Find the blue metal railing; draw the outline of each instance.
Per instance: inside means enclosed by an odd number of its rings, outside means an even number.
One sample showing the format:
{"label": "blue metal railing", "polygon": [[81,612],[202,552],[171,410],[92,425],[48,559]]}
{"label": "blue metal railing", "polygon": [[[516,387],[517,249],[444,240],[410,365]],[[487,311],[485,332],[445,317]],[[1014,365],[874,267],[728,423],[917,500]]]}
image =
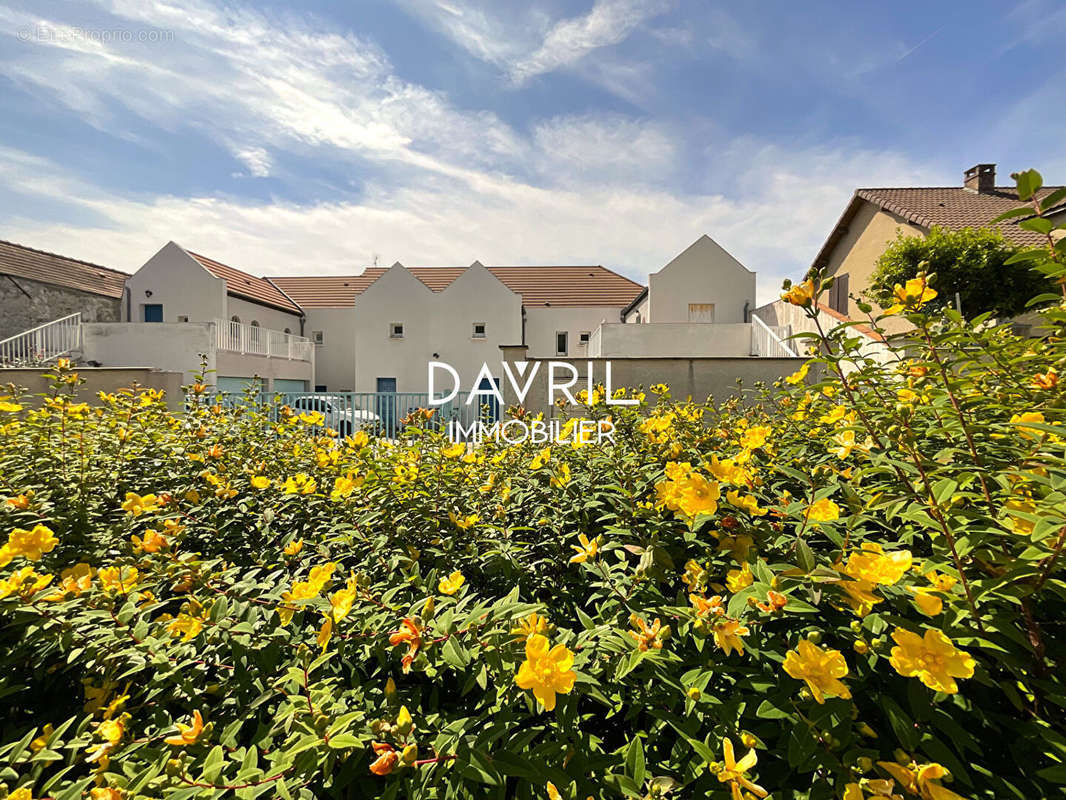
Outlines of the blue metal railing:
{"label": "blue metal railing", "polygon": [[490,398],[477,398],[468,404],[469,392],[461,392],[453,399],[441,405],[430,406],[428,393],[407,392],[248,392],[243,394],[218,394],[218,400],[227,406],[251,403],[267,407],[271,417],[276,418],[279,408],[286,405],[298,413],[316,411],[322,413],[325,426],[338,431],[343,435],[350,435],[361,429],[395,439],[404,426],[402,421],[417,409],[434,409],[429,425],[446,433],[448,424],[453,421],[467,427],[480,419],[492,422],[499,418],[498,404]]}

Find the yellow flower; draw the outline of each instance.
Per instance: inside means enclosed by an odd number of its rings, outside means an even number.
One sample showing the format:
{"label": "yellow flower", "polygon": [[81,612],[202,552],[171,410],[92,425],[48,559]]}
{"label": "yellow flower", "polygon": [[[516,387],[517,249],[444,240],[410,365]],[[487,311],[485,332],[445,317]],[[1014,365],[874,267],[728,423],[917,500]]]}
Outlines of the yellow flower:
{"label": "yellow flower", "polygon": [[366,446],[369,442],[369,436],[364,430],[360,430],[347,439],[349,445],[357,449],[360,449]]}
{"label": "yellow flower", "polygon": [[511,634],[524,639],[534,635],[546,633],[549,627],[548,619],[534,612],[520,621],[517,627],[511,629]]}
{"label": "yellow flower", "polygon": [[749,635],[750,630],[746,627],[741,625],[739,621],[731,618],[722,618],[715,621],[711,627],[715,644],[720,649],[724,651],[726,655],[730,655],[734,649],[741,655],[745,652],[743,643],[740,637]]}
{"label": "yellow flower", "polygon": [[554,471],[550,480],[550,486],[553,488],[564,488],[571,480],[571,471],[568,464],[563,463]]}
{"label": "yellow flower", "polygon": [[173,637],[182,637],[183,641],[189,642],[201,632],[203,625],[203,620],[199,617],[182,612],[172,621],[168,624],[167,629],[168,633]]}
{"label": "yellow flower", "polygon": [[32,752],[37,753],[45,748],[54,732],[54,726],[50,723],[45,725],[41,732],[41,734],[31,741],[30,748]]}
{"label": "yellow flower", "polygon": [[914,602],[917,608],[924,614],[931,617],[941,613],[943,606],[943,600],[939,597],[932,593],[936,591],[933,587],[908,587],[907,589],[915,595]]}
{"label": "yellow flower", "polygon": [[326,616],[317,636],[316,641],[317,644],[324,652],[332,636],[333,628],[333,616]]}
{"label": "yellow flower", "polygon": [[742,447],[747,450],[753,450],[762,446],[767,440],[773,430],[768,426],[752,426],[746,430],[741,437],[739,442]]}
{"label": "yellow flower", "polygon": [[948,772],[944,767],[936,763],[919,765],[913,762],[907,766],[892,762],[885,762],[877,762],[880,767],[893,776],[909,794],[918,796],[925,800],[966,800],[959,795],[939,784],[939,780],[946,776]]}
{"label": "yellow flower", "polygon": [[409,673],[411,665],[419,650],[422,642],[422,629],[412,618],[404,618],[399,629],[390,635],[390,645],[394,647],[403,644],[407,644],[408,650],[401,662],[404,674]]}
{"label": "yellow flower", "polygon": [[5,503],[12,508],[19,510],[27,510],[31,504],[32,496],[32,492],[28,493],[20,494],[6,499]]}
{"label": "yellow flower", "polygon": [[440,579],[438,586],[439,591],[443,594],[448,595],[454,595],[462,586],[466,580],[461,571],[454,571],[449,577]]}
{"label": "yellow flower", "polygon": [[317,490],[317,482],[311,477],[304,473],[300,473],[289,477],[285,481],[283,488],[286,494],[301,494],[305,495],[312,494]]}
{"label": "yellow flower", "polygon": [[535,698],[546,710],[551,711],[556,707],[556,693],[567,694],[572,690],[577,677],[572,669],[574,660],[572,652],[562,644],[557,644],[549,649],[549,641],[545,636],[537,634],[527,638],[525,648],[526,660],[521,664],[515,678],[516,684],[523,690],[532,690]]}
{"label": "yellow flower", "polygon": [[817,292],[813,279],[807,279],[804,283],[794,285],[785,292],[781,294],[781,299],[790,304],[802,307],[809,307],[815,300]]}
{"label": "yellow flower", "polygon": [[0,412],[14,413],[23,409],[23,405],[4,399],[0,401]]}
{"label": "yellow flower", "polygon": [[1036,373],[1031,380],[1030,387],[1041,390],[1049,390],[1055,388],[1058,383],[1058,378],[1057,371],[1054,367],[1050,367],[1046,373]]}
{"label": "yellow flower", "polygon": [[865,617],[872,609],[874,605],[883,602],[883,598],[873,593],[872,589],[876,586],[875,582],[864,580],[842,580],[840,585],[847,595],[845,599],[859,617]]}
{"label": "yellow flower", "polygon": [[153,512],[162,504],[155,494],[149,494],[142,496],[132,492],[127,492],[124,501],[121,506],[128,514],[134,517],[138,517],[143,514]]}
{"label": "yellow flower", "polygon": [[196,709],[193,713],[190,724],[176,723],[179,734],[164,739],[165,743],[175,746],[187,746],[196,743],[204,728],[204,722],[200,711]]}
{"label": "yellow flower", "polygon": [[701,618],[709,615],[714,616],[722,616],[726,613],[723,604],[723,596],[717,595],[707,598],[698,594],[690,593],[689,598],[693,611],[697,618]]}
{"label": "yellow flower", "polygon": [[99,570],[98,576],[102,587],[105,591],[125,594],[132,590],[137,584],[140,574],[136,567],[107,567]]}
{"label": "yellow flower", "polygon": [[747,495],[741,496],[739,492],[732,490],[728,490],[726,496],[727,501],[738,508],[745,510],[753,516],[764,516],[768,513],[767,509],[759,506],[757,498],[753,495]]}
{"label": "yellow flower", "polygon": [[39,561],[43,554],[52,551],[59,542],[52,530],[43,524],[36,524],[32,530],[16,528],[9,535],[7,543],[0,548],[0,567],[6,566],[14,557],[21,556],[31,561]]}
{"label": "yellow flower", "polygon": [[928,286],[924,274],[907,281],[905,286],[896,283],[893,293],[896,302],[885,311],[885,315],[897,314],[904,310],[909,311],[916,310],[937,296],[937,292]]}
{"label": "yellow flower", "polygon": [[1024,424],[1029,423],[1047,424],[1044,415],[1040,412],[1023,412],[1025,413],[1015,414],[1010,418],[1010,424],[1017,425],[1019,431],[1023,437],[1035,440],[1040,439],[1046,434],[1039,429]]}
{"label": "yellow flower", "polygon": [[663,642],[670,634],[670,626],[662,626],[660,618],[656,618],[651,625],[647,624],[644,619],[633,614],[629,620],[636,630],[626,632],[635,641],[640,652],[645,652],[651,649],[661,649]]}
{"label": "yellow flower", "polygon": [[575,550],[576,554],[570,559],[569,563],[582,563],[597,556],[600,544],[600,537],[590,540],[585,533],[579,535],[579,545],[571,545],[571,548]]}
{"label": "yellow flower", "polygon": [[287,556],[294,556],[299,554],[302,550],[304,546],[304,539],[300,538],[289,542],[283,549],[283,554]]}
{"label": "yellow flower", "polygon": [[726,584],[730,592],[735,594],[753,583],[754,579],[749,563],[744,562],[742,569],[737,569],[731,570],[727,573]]}
{"label": "yellow flower", "polygon": [[456,442],[451,445],[442,449],[441,453],[445,458],[452,459],[459,459],[466,451],[466,445],[462,442]]}
{"label": "yellow flower", "polygon": [[468,515],[464,517],[459,516],[453,512],[449,512],[449,520],[461,530],[467,530],[475,525],[480,519],[479,515],[475,514]]}
{"label": "yellow flower", "polygon": [[250,482],[253,487],[259,490],[267,489],[271,484],[270,478],[260,475],[252,477]]}
{"label": "yellow flower", "polygon": [[122,790],[114,787],[97,787],[90,790],[90,796],[91,800],[123,800],[124,794]]}
{"label": "yellow flower", "polygon": [[873,542],[864,542],[860,551],[852,553],[842,572],[855,579],[885,585],[892,585],[899,581],[912,565],[912,553],[908,550],[892,551],[886,554],[881,546]]}
{"label": "yellow flower", "polygon": [[824,703],[825,696],[849,699],[851,695],[849,690],[839,679],[848,674],[848,668],[844,657],[838,650],[820,647],[805,639],[800,641],[796,649],[787,652],[783,665],[784,671],[794,679],[805,681],[816,701],[820,704]]}
{"label": "yellow flower", "polygon": [[785,378],[786,382],[793,385],[803,382],[807,377],[809,370],[809,362],[803,365],[799,370]]}
{"label": "yellow flower", "polygon": [[939,630],[927,629],[923,637],[901,628],[896,628],[891,637],[898,645],[892,648],[890,662],[899,674],[905,677],[917,677],[927,686],[935,691],[953,694],[959,690],[955,678],[971,678],[974,673],[975,660],[967,653],[955,647],[950,638]]}
{"label": "yellow flower", "polygon": [[729,738],[724,738],[723,743],[723,751],[724,761],[722,770],[717,775],[719,782],[729,784],[733,800],[744,800],[745,792],[750,792],[760,798],[764,798],[768,795],[767,791],[750,780],[745,774],[757,764],[757,752],[752,748],[739,762],[735,760],[734,746]]}
{"label": "yellow flower", "polygon": [[551,453],[550,448],[546,447],[535,456],[530,463],[529,468],[534,471],[538,470],[550,461]]}
{"label": "yellow flower", "polygon": [[831,440],[832,444],[827,447],[827,452],[836,456],[842,460],[848,458],[854,449],[863,454],[868,453],[872,445],[872,441],[868,437],[865,443],[860,444],[857,440],[855,431],[851,430],[843,430],[833,436]]}
{"label": "yellow flower", "polygon": [[145,533],[143,538],[135,535],[131,537],[131,541],[136,552],[140,552],[155,553],[169,546],[169,541],[159,532],[153,529],[149,529]]}
{"label": "yellow flower", "polygon": [[124,735],[129,716],[128,714],[123,714],[117,719],[104,720],[96,729],[96,734],[105,741],[87,758],[87,762],[99,761],[107,758],[119,745]]}
{"label": "yellow flower", "polygon": [[329,598],[331,609],[332,618],[334,622],[339,623],[350,613],[357,595],[357,581],[353,576],[348,582],[345,588],[331,594]]}
{"label": "yellow flower", "polygon": [[816,501],[809,506],[806,512],[807,518],[813,522],[824,522],[837,520],[840,516],[840,507],[833,501],[827,498],[823,498]]}
{"label": "yellow flower", "polygon": [[563,797],[555,785],[549,781],[546,785],[548,800],[563,800]]}
{"label": "yellow flower", "polygon": [[331,492],[330,499],[336,501],[345,498],[351,495],[355,489],[362,485],[365,480],[360,476],[355,476],[352,472],[348,472],[345,476],[338,476],[335,480],[334,487]]}

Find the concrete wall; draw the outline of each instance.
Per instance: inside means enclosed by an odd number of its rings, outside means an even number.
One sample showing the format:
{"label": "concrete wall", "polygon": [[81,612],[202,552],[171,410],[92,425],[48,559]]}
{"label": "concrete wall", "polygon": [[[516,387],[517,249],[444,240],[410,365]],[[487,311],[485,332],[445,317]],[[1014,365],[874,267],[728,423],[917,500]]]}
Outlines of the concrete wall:
{"label": "concrete wall", "polygon": [[[556,356],[556,332],[568,331],[568,357],[583,357],[587,355],[586,348],[580,346],[580,332],[594,332],[604,320],[609,323],[619,323],[621,307],[614,306],[592,307],[555,307],[534,306],[526,308],[526,320],[525,343],[528,347],[530,357],[541,358],[552,358]],[[516,338],[503,344],[513,344],[520,343],[520,338]]]}
{"label": "concrete wall", "polygon": [[315,361],[315,384],[326,386],[328,391],[355,391],[355,356],[356,312],[354,307],[342,308],[312,308],[306,310],[305,336],[312,339],[315,331],[323,331],[324,341],[322,345],[314,345]]}
{"label": "concrete wall", "polygon": [[646,314],[642,314],[644,321],[655,323],[689,322],[689,304],[714,304],[714,324],[745,322],[744,310],[747,303],[749,310],[754,308],[756,276],[705,234],[656,273],[649,275],[649,305]]}
{"label": "concrete wall", "polygon": [[[198,353],[208,354],[208,370],[217,369],[215,323],[91,323],[83,325],[83,361],[94,361],[105,367],[148,367],[182,374],[184,383],[191,383],[199,367]],[[211,371],[207,376],[208,383],[214,383],[215,373]]]}
{"label": "concrete wall", "polygon": [[0,340],[74,313],[81,312],[83,321],[116,321],[120,320],[121,300],[15,276],[0,275]]}
{"label": "concrete wall", "polygon": [[[136,383],[149,388],[164,390],[168,407],[176,411],[184,408],[184,397],[182,389],[183,377],[181,373],[148,369],[124,368],[101,368],[79,367],[76,372],[86,381],[78,390],[78,398],[85,402],[97,402],[97,392],[114,392]],[[52,369],[5,369],[0,372],[0,380],[26,389],[32,394],[51,394],[50,381],[43,376]]]}
{"label": "concrete wall", "polygon": [[626,315],[623,321],[629,324],[642,323],[649,322],[648,318],[650,306],[650,298],[648,294],[645,294],[639,303],[631,310]]}
{"label": "concrete wall", "polygon": [[[355,391],[375,391],[377,377],[397,378],[397,391],[424,392],[427,388],[427,363],[432,360],[443,361],[455,367],[463,378],[462,390],[468,390],[483,362],[499,362],[499,345],[519,343],[521,335],[521,299],[479,264],[475,264],[442,292],[434,293],[398,263],[388,270],[356,299],[354,313]],[[390,338],[390,323],[404,323],[403,339]],[[472,338],[474,321],[486,323],[485,339]]]}
{"label": "concrete wall", "polygon": [[[709,397],[719,402],[737,393],[737,379],[742,380],[745,388],[751,389],[756,381],[771,382],[796,371],[805,361],[800,358],[612,358],[612,388],[648,386],[661,382],[670,386],[673,398],[682,400],[688,397],[701,402]],[[524,405],[527,410],[552,416],[554,408],[548,398],[548,359],[526,359],[540,365]],[[579,372],[579,383],[571,390],[575,394],[586,385],[590,364],[594,383],[604,381],[606,359],[553,359],[573,364]],[[503,358],[509,361],[523,360],[523,348],[503,348]],[[505,405],[514,405],[518,399],[508,384],[504,384]]]}
{"label": "concrete wall", "polygon": [[745,358],[751,355],[752,323],[713,324],[697,323],[653,323],[645,325],[614,323],[600,326],[598,339],[599,350],[588,355],[598,357],[720,357]]}
{"label": "concrete wall", "polygon": [[[861,295],[868,290],[877,261],[888,245],[895,240],[899,230],[908,235],[925,238],[924,230],[894,214],[880,209],[872,203],[864,201],[855,216],[847,226],[847,231],[830,252],[825,273],[826,277],[848,275],[848,291],[850,295]],[[891,334],[912,327],[902,318],[885,319],[882,324]],[[865,316],[858,310],[856,302],[849,298],[846,315],[852,319],[861,319]]]}
{"label": "concrete wall", "polygon": [[247,378],[258,377],[263,379],[265,388],[270,391],[274,390],[273,380],[278,379],[303,381],[307,387],[313,389],[315,379],[313,362],[261,356],[223,351],[218,351],[215,356],[216,376],[230,378]]}
{"label": "concrete wall", "polygon": [[[787,327],[789,335],[800,333],[818,333],[818,325],[805,314],[804,310],[782,300],[779,300],[756,309],[755,315],[771,326]],[[871,329],[864,325],[850,328],[850,336],[861,336],[860,354],[885,364],[894,357],[887,344],[875,337],[866,335]],[[842,324],[842,320],[828,311],[820,310],[818,317],[818,322],[826,334]],[[799,355],[804,355],[810,352],[814,342],[810,339],[789,339],[783,336],[784,341]],[[857,365],[845,363],[845,371],[851,373]]]}
{"label": "concrete wall", "polygon": [[[178,323],[178,316],[187,316],[190,322],[210,322],[216,319],[228,319],[224,281],[213,276],[174,242],[169,242],[126,281],[131,294],[131,322],[142,322],[144,304],[162,304],[164,323]],[[151,297],[146,296],[146,292],[151,292]]]}
{"label": "concrete wall", "polygon": [[300,315],[251,302],[238,297],[226,296],[226,313],[222,318],[228,320],[237,315],[242,323],[249,324],[255,319],[262,328],[280,331],[284,331],[287,327],[292,334],[300,335]]}

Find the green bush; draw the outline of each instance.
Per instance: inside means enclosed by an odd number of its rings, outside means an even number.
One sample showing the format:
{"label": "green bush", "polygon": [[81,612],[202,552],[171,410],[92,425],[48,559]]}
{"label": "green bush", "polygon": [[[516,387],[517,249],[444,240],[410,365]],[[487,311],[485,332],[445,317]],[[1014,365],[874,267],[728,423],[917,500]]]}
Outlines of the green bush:
{"label": "green bush", "polygon": [[1026,264],[1008,262],[1020,249],[1008,243],[999,232],[986,228],[956,230],[934,227],[925,238],[906,235],[901,231],[880,257],[871,280],[870,297],[885,305],[891,304],[894,287],[916,277],[921,270],[935,275],[939,296],[932,303],[932,308],[955,307],[955,297],[958,292],[962,312],[971,318],[988,311],[999,317],[1012,317],[1027,311],[1027,302],[1041,293],[1051,291],[1054,285],[1046,277],[1030,270]]}
{"label": "green bush", "polygon": [[[0,779],[9,798],[260,797],[307,798],[750,798],[1041,798],[1060,795],[1066,782],[1065,583],[1066,483],[1062,337],[1030,342],[952,313],[926,314],[935,290],[917,279],[897,299],[914,328],[887,363],[861,357],[846,325],[823,338],[815,366],[748,397],[750,404],[675,403],[665,387],[652,387],[637,408],[606,407],[598,393],[570,413],[616,424],[614,446],[454,446],[434,431],[429,413],[417,413],[398,441],[322,434],[317,416],[249,404],[231,409],[214,404],[201,385],[190,386],[187,413],[171,414],[157,394],[140,388],[82,403],[71,365],[58,365],[53,393],[41,402],[11,389],[0,402],[0,517],[6,529],[0,563]],[[1048,275],[1066,274],[1064,243],[1029,259]],[[812,313],[817,276],[788,296]],[[1066,308],[1045,310],[1045,324],[1063,331]]]}

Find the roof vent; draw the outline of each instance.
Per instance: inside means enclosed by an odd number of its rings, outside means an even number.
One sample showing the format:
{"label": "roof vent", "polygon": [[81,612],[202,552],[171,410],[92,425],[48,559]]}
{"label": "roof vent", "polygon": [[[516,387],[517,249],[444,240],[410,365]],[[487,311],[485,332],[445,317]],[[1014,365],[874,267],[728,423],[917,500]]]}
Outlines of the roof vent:
{"label": "roof vent", "polygon": [[996,171],[996,164],[979,164],[966,170],[964,174],[964,187],[969,190],[983,194],[993,193],[995,189]]}

